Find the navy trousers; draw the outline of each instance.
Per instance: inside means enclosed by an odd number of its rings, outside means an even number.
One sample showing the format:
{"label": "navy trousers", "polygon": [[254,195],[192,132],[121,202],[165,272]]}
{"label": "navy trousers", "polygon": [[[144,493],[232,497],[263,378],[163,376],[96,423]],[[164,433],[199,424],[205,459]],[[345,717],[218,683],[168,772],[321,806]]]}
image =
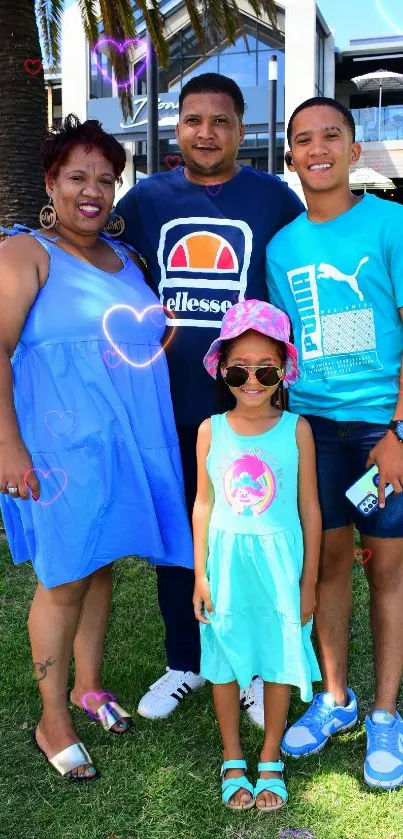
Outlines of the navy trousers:
{"label": "navy trousers", "polygon": [[[200,643],[199,622],[195,619],[192,600],[194,585],[194,571],[178,566],[157,566],[157,586],[159,606],[165,627],[165,646],[168,665],[171,669],[200,673]],[[182,459],[187,507],[190,519],[196,494],[197,482],[196,445],[198,425],[177,426]]]}

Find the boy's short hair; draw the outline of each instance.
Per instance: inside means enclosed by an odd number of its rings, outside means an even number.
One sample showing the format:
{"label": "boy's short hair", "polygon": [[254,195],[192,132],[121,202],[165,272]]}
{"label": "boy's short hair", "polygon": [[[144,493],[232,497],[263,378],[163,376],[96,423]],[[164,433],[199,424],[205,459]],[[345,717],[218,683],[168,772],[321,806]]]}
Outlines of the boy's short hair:
{"label": "boy's short hair", "polygon": [[234,80],[224,75],[216,73],[206,73],[195,76],[185,84],[180,93],[179,100],[179,115],[181,114],[184,100],[189,94],[212,93],[222,93],[231,97],[233,101],[235,110],[239,120],[242,120],[245,108],[245,101],[241,90]]}
{"label": "boy's short hair", "polygon": [[329,97],[320,96],[316,97],[313,97],[302,102],[293,112],[289,120],[287,128],[287,141],[291,147],[292,131],[293,122],[298,113],[311,107],[320,106],[328,106],[333,108],[341,113],[344,119],[344,121],[352,137],[352,141],[355,142],[355,123],[351,112],[348,108],[338,101]]}

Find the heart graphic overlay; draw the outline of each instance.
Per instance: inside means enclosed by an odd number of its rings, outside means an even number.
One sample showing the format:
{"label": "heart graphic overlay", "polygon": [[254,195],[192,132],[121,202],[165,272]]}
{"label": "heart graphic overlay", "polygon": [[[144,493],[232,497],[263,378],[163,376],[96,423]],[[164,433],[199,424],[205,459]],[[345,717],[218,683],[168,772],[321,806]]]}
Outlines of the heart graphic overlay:
{"label": "heart graphic overlay", "polygon": [[[133,68],[129,78],[120,82],[116,82],[117,88],[126,88],[131,86],[134,79],[142,73],[147,64],[148,54],[145,39],[137,38],[133,38],[123,41],[118,41],[112,38],[104,38],[96,42],[91,54],[94,61],[103,76],[112,84],[113,80],[99,60],[102,49],[116,49],[121,56],[127,49],[136,50],[139,48],[145,48],[146,52],[142,59],[136,62],[136,72]],[[135,62],[133,58],[127,57],[129,63]]]}
{"label": "heart graphic overlay", "polygon": [[375,0],[376,7],[384,19],[389,25],[393,31],[399,35],[403,35],[403,21],[399,29],[397,23],[388,15],[389,8],[387,12],[383,4],[383,0]]}
{"label": "heart graphic overlay", "polygon": [[176,326],[174,325],[171,333],[163,343],[161,347],[151,358],[144,362],[138,363],[130,360],[119,348],[113,340],[107,326],[107,321],[114,312],[119,311],[128,311],[134,316],[140,324],[147,312],[163,309],[170,319],[175,320],[175,316],[171,311],[161,304],[154,304],[145,308],[142,312],[138,313],[135,308],[125,304],[116,304],[106,311],[103,318],[103,329],[107,339],[117,354],[132,367],[137,368],[144,368],[151,364],[160,356],[171,341],[176,331]]}
{"label": "heart graphic overlay", "polygon": [[62,413],[56,410],[51,410],[46,413],[45,418],[45,423],[48,429],[53,435],[59,439],[64,439],[73,432],[77,424],[77,416],[75,412],[71,410],[64,411]]}
{"label": "heart graphic overlay", "polygon": [[107,349],[103,354],[103,359],[105,363],[109,368],[113,369],[119,366],[123,362],[123,358],[114,350]]}
{"label": "heart graphic overlay", "polygon": [[43,64],[41,59],[25,59],[23,64],[24,68],[29,75],[33,76],[37,75],[43,69]]}
{"label": "heart graphic overlay", "polygon": [[[92,691],[87,691],[81,698],[81,702],[83,707],[89,716],[98,721],[101,717],[103,723],[105,720],[106,712],[102,711],[100,717],[97,713],[93,712],[89,706],[88,701],[90,697],[94,698],[103,705],[109,702],[116,701],[116,696],[107,691],[98,692]],[[107,699],[103,702],[100,701],[105,697]]]}
{"label": "heart graphic overlay", "polygon": [[372,555],[372,553],[370,549],[367,548],[361,549],[362,548],[355,550],[354,555],[355,560],[360,563],[360,565],[364,566],[370,559]]}
{"label": "heart graphic overlay", "polygon": [[215,197],[221,192],[222,188],[222,184],[207,184],[205,188],[207,193],[212,197]]}
{"label": "heart graphic overlay", "polygon": [[184,161],[181,155],[177,155],[171,154],[173,155],[167,155],[164,159],[164,161],[163,161],[167,168],[171,170],[178,167],[183,165]]}
{"label": "heart graphic overlay", "polygon": [[294,839],[314,839],[313,834],[307,829],[298,829],[294,830],[290,828],[285,828],[281,833],[279,839],[285,839],[288,837],[294,837]]}
{"label": "heart graphic overlay", "polygon": [[[35,501],[43,506],[48,506],[56,501],[63,492],[67,485],[67,474],[60,468],[56,468],[46,471],[38,467],[29,469],[24,476],[24,482],[28,490]],[[28,476],[34,472],[40,483],[41,491],[41,498],[34,497],[27,481]],[[42,499],[48,495],[48,501]],[[56,480],[56,473],[58,474],[59,480]],[[45,483],[49,479],[50,483]]]}

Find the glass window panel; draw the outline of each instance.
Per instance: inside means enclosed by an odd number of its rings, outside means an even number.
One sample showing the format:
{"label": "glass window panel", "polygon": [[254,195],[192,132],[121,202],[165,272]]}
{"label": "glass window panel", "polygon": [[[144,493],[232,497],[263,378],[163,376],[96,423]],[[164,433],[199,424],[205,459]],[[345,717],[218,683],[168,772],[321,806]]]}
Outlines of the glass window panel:
{"label": "glass window panel", "polygon": [[256,53],[233,54],[226,52],[219,55],[219,72],[232,78],[236,83],[242,87],[251,86],[255,87],[257,83],[256,74]]}
{"label": "glass window panel", "polygon": [[[244,53],[248,53],[244,37],[240,34],[236,39],[234,46],[230,44],[221,51],[220,55],[233,52]],[[256,51],[258,46],[258,42],[254,36],[248,32],[246,32],[247,40],[250,52]]]}
{"label": "glass window panel", "polygon": [[[214,55],[204,60],[200,60],[188,59],[183,61],[183,84],[195,76],[207,72],[218,72],[218,55]],[[169,90],[176,91],[181,90],[181,79],[177,78],[175,82],[169,85]]]}
{"label": "glass window panel", "polygon": [[245,134],[244,141],[241,147],[241,148],[250,147],[256,147],[257,143],[256,135],[255,133],[251,133],[249,134]]}

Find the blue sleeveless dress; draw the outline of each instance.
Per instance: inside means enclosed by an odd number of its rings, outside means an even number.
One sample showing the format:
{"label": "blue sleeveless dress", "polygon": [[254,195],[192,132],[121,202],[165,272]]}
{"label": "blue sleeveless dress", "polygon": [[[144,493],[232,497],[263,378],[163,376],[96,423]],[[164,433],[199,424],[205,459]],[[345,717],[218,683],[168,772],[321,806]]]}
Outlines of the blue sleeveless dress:
{"label": "blue sleeveless dress", "polygon": [[39,501],[14,499],[8,495],[0,495],[1,510],[14,563],[30,560],[40,581],[47,588],[83,578],[121,556],[141,555],[156,564],[193,566],[192,540],[185,506],[181,460],[171,400],[168,370],[161,342],[167,326],[164,310],[123,247],[107,239],[123,263],[120,271],[111,275],[67,253],[40,233],[30,233],[47,249],[50,264],[48,278],[32,306],[12,359],[15,404],[21,435],[32,460],[42,489]]}
{"label": "blue sleeveless dress", "polygon": [[296,439],[297,416],[284,411],[281,418],[267,433],[255,436],[240,436],[231,429],[226,414],[212,416],[212,440],[207,462],[207,469],[214,488],[215,498],[209,529],[209,551],[207,569],[214,612],[209,618],[210,625],[200,624],[202,649],[201,674],[215,684],[237,681],[245,689],[256,674],[266,681],[298,686],[303,702],[312,700],[312,681],[321,680],[321,675],[311,640],[312,620],[302,628],[300,617],[300,580],[303,562],[303,539],[297,504],[298,474],[298,449]]}

